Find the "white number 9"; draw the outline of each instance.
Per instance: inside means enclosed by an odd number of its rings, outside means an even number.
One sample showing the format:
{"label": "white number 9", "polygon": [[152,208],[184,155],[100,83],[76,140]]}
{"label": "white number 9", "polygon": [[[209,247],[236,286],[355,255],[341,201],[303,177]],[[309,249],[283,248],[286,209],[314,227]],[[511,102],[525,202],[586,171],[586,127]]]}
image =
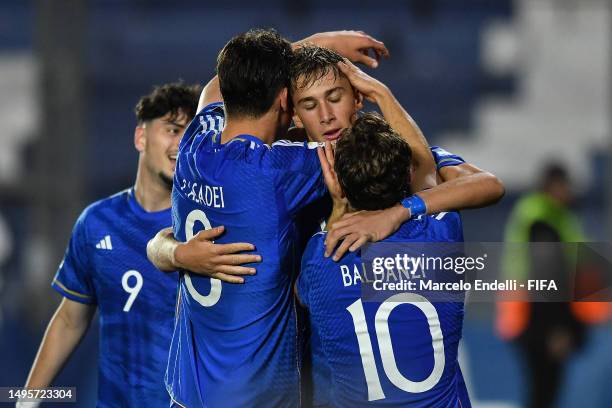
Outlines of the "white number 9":
{"label": "white number 9", "polygon": [[[140,272],[135,270],[131,270],[124,273],[122,277],[122,286],[125,291],[130,294],[123,308],[123,312],[129,312],[135,300],[143,285],[143,278]],[[129,286],[129,279],[133,276],[136,280],[134,286]]]}
{"label": "white number 9", "polygon": [[[214,305],[219,301],[222,288],[220,279],[211,278],[210,281],[211,288],[209,294],[205,296],[200,294],[193,285],[189,273],[184,275],[186,285],[189,293],[199,304],[205,307],[209,307]],[[201,222],[206,230],[211,229],[212,227],[208,219],[203,211],[197,209],[190,212],[187,217],[185,224],[185,232],[187,241],[191,239],[194,235],[194,226],[196,221]]]}

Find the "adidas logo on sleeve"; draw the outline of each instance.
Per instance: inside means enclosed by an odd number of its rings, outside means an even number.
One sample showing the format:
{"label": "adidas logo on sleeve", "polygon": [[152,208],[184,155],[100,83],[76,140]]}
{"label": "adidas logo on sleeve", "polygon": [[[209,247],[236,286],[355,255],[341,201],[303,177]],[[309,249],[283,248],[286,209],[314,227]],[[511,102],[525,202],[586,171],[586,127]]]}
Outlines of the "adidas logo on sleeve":
{"label": "adidas logo on sleeve", "polygon": [[110,235],[106,235],[101,241],[97,243],[95,247],[98,249],[112,250],[113,249]]}

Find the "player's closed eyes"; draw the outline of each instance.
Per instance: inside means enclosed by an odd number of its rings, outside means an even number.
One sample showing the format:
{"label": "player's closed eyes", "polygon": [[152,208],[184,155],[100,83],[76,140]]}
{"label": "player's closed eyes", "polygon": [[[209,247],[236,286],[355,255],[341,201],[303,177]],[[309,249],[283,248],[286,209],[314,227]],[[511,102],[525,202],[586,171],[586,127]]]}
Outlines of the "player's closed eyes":
{"label": "player's closed eyes", "polygon": [[338,89],[331,93],[327,98],[329,102],[335,103],[340,101],[342,97],[342,93],[341,90]]}

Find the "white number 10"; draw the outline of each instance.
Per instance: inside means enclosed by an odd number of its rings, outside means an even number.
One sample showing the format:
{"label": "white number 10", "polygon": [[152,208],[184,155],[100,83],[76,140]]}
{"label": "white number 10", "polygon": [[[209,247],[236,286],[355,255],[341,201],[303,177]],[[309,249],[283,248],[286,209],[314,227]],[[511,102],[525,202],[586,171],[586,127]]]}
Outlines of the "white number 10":
{"label": "white number 10", "polygon": [[[409,293],[400,293],[390,297],[381,304],[375,315],[375,329],[384,371],[391,383],[403,391],[414,393],[419,393],[427,391],[435,386],[442,376],[445,364],[443,336],[437,311],[427,299],[417,294]],[[403,376],[397,366],[389,331],[388,319],[394,308],[402,304],[410,304],[420,309],[426,315],[432,340],[434,359],[434,366],[430,375],[423,381],[412,381]],[[379,400],[385,398],[378,374],[362,301],[359,299],[346,308],[352,317],[356,334],[367,385],[369,401]]]}
{"label": "white number 10", "polygon": [[[140,272],[135,270],[131,270],[124,273],[122,277],[122,286],[125,291],[130,294],[123,308],[123,312],[129,312],[135,300],[143,285],[143,278]],[[129,279],[133,276],[136,280],[134,286],[129,286]]]}

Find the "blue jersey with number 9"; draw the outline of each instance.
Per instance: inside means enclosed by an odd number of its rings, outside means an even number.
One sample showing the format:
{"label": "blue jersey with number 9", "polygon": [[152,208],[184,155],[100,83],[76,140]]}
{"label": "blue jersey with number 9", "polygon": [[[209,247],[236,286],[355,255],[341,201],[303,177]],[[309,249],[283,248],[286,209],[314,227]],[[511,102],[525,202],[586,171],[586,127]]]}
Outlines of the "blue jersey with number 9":
{"label": "blue jersey with number 9", "polygon": [[146,254],[146,244],[160,229],[168,227],[172,221],[170,209],[157,212],[147,212],[139,205],[134,196],[132,188],[90,205],[77,220],[66,253],[52,284],[53,288],[67,298],[81,303],[97,305],[100,318],[100,335],[98,389],[98,407],[132,406],[167,407],[170,400],[164,386],[164,375],[173,327],[178,279],[178,273],[161,273],[148,260]]}
{"label": "blue jersey with number 9", "polygon": [[181,277],[177,319],[167,371],[167,386],[175,403],[189,407],[252,407],[257,406],[276,407],[299,406],[299,377],[296,347],[296,323],[292,284],[298,271],[301,254],[298,237],[297,214],[303,207],[326,194],[316,150],[306,143],[277,142],[270,146],[252,135],[239,135],[223,145],[220,141],[224,118],[222,104],[213,104],[204,108],[189,125],[179,147],[172,199],[173,225],[176,238],[181,241],[188,240],[200,230],[222,225],[226,227],[226,232],[216,243],[247,242],[254,244],[263,261],[256,265],[257,275],[246,277],[244,284],[231,284],[185,272]]}

